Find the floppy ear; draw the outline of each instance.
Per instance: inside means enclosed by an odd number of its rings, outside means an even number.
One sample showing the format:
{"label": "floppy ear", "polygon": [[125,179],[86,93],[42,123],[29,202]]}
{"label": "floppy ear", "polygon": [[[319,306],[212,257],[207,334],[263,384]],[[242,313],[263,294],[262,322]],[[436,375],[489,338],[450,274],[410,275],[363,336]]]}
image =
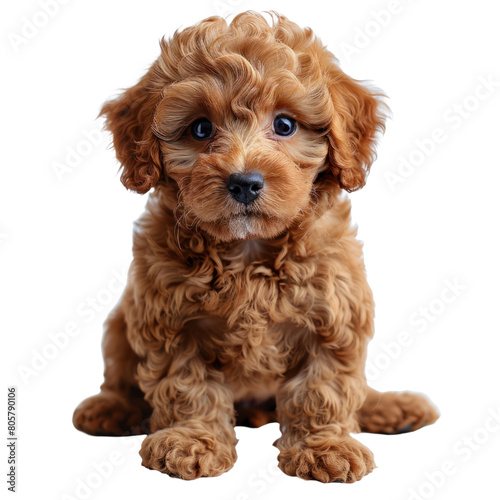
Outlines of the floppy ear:
{"label": "floppy ear", "polygon": [[328,135],[329,143],[329,158],[332,173],[337,179],[340,186],[349,192],[354,191],[364,186],[370,167],[376,157],[375,149],[377,133],[385,131],[385,122],[387,107],[380,99],[386,96],[370,89],[345,74],[334,64],[329,76],[329,89],[333,105],[333,117]]}
{"label": "floppy ear", "polygon": [[152,84],[153,76],[153,66],[148,73],[134,86],[128,89],[115,99],[104,104],[99,116],[106,116],[105,126],[113,134],[113,142],[117,158],[123,169],[120,179],[126,188],[142,194],[150,190],[158,181],[162,174],[162,166],[159,142],[151,130],[155,109],[161,90],[157,90]]}

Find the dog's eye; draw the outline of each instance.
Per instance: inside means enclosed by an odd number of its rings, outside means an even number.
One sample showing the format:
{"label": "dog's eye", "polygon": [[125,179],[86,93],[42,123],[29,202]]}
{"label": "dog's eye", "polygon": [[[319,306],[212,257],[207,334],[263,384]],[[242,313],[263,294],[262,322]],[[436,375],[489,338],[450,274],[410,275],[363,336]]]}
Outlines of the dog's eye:
{"label": "dog's eye", "polygon": [[195,139],[200,141],[209,139],[212,135],[213,129],[213,125],[207,118],[201,118],[194,121],[191,126],[191,131],[192,135]]}
{"label": "dog's eye", "polygon": [[273,123],[273,127],[276,134],[282,136],[288,136],[292,135],[295,131],[297,127],[296,121],[292,118],[285,115],[280,115],[275,118]]}

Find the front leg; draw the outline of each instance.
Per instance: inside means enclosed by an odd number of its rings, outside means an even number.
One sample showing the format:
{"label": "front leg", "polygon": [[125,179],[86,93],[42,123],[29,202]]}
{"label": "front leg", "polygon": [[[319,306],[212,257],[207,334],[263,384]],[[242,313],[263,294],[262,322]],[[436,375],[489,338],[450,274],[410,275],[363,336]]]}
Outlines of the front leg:
{"label": "front leg", "polygon": [[150,427],[153,433],[144,440],[140,452],[143,466],[185,479],[193,479],[204,476],[217,476],[230,469],[236,461],[233,396],[231,390],[223,385],[223,374],[206,363],[193,342],[187,343],[168,356],[163,350],[149,353],[146,361],[141,364],[138,371],[140,383],[153,410]]}
{"label": "front leg", "polygon": [[319,339],[309,354],[305,365],[299,373],[284,383],[277,396],[277,407],[282,436],[274,443],[280,451],[278,458],[280,467],[286,474],[307,479],[314,479],[324,482],[354,482],[372,471],[375,466],[372,453],[363,445],[348,433],[357,430],[355,413],[362,403],[366,395],[366,382],[363,374],[364,366],[364,339],[353,337],[355,341],[344,351],[334,351],[327,343],[321,344]]}

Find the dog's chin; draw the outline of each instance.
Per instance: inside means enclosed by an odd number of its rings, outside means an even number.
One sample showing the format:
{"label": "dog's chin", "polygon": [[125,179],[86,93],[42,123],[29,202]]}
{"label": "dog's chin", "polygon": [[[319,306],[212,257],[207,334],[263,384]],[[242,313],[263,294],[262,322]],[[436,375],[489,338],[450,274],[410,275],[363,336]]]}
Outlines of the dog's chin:
{"label": "dog's chin", "polygon": [[287,230],[288,226],[285,221],[275,218],[267,217],[263,215],[247,214],[234,215],[228,218],[222,218],[217,221],[201,221],[198,227],[213,238],[223,242],[263,239],[269,240],[279,236]]}

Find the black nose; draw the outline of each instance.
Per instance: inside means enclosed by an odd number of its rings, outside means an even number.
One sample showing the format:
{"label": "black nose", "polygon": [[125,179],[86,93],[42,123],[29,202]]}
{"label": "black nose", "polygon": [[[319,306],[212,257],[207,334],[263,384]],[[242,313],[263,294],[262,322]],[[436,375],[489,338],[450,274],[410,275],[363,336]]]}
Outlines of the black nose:
{"label": "black nose", "polygon": [[264,181],[262,175],[256,172],[243,173],[235,173],[230,175],[227,182],[228,189],[235,200],[247,204],[256,199],[260,194],[264,186]]}

